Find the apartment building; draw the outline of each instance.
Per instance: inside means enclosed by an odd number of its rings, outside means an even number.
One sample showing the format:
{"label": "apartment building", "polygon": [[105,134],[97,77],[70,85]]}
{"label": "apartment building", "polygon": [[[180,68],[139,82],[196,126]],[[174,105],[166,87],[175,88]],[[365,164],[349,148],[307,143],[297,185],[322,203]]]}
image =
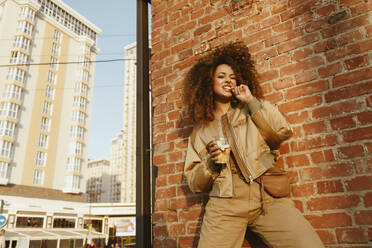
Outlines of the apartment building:
{"label": "apartment building", "polygon": [[87,148],[90,126],[92,91],[93,86],[94,64],[89,62],[95,60],[98,51],[97,44],[97,35],[102,31],[81,15],[59,0],[0,0],[0,66],[0,124],[0,185],[7,185],[11,184],[52,189],[74,194],[84,192],[86,184],[84,176],[87,165]]}

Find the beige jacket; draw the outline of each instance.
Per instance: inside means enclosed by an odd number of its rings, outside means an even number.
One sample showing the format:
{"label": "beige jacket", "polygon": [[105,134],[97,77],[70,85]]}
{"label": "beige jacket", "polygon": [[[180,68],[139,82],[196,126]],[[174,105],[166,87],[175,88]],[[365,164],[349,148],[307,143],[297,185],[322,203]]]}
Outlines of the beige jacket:
{"label": "beige jacket", "polygon": [[[292,130],[283,115],[272,105],[265,101],[261,102],[256,99],[254,99],[247,104],[241,104],[235,108],[230,108],[227,113],[228,125],[233,140],[237,149],[237,153],[236,161],[244,176],[247,181],[252,181],[264,173],[266,170],[275,165],[279,147],[281,142],[289,138],[292,134]],[[206,149],[206,145],[217,135],[219,126],[221,122],[218,119],[207,124],[200,123],[195,126],[189,140],[184,170],[190,189],[194,192],[205,192],[209,191],[210,196],[225,197],[232,197],[234,193],[232,185],[232,175],[229,163],[219,173],[213,170],[214,165],[209,156]]]}

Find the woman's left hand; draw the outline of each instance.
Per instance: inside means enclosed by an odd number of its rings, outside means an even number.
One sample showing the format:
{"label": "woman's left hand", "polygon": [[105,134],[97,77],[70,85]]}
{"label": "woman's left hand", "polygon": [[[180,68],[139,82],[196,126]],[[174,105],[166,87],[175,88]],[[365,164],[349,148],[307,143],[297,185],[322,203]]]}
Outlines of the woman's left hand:
{"label": "woman's left hand", "polygon": [[254,98],[248,86],[243,84],[239,85],[232,89],[232,92],[236,98],[240,101],[244,103],[248,103],[250,101]]}

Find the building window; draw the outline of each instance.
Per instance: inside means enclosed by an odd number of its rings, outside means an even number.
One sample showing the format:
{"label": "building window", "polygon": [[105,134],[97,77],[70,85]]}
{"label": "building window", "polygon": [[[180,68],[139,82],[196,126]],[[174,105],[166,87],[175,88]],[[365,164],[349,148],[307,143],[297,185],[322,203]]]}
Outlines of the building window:
{"label": "building window", "polygon": [[6,102],[4,102],[0,104],[0,113],[1,115],[11,117],[15,119],[17,118],[18,111],[19,109],[19,105],[14,103]]}
{"label": "building window", "polygon": [[12,98],[17,100],[21,100],[22,92],[22,88],[18,86],[12,84],[8,84],[4,93],[3,96],[8,99]]}
{"label": "building window", "polygon": [[0,156],[9,158],[11,153],[12,143],[8,141],[2,140],[0,140]]}
{"label": "building window", "polygon": [[32,21],[34,21],[35,13],[36,12],[31,9],[27,7],[23,7],[21,8],[20,17],[22,18],[26,18]]}
{"label": "building window", "polygon": [[52,100],[54,100],[55,96],[55,88],[53,88],[49,86],[47,86],[46,89],[45,93],[45,97],[50,98]]}
{"label": "building window", "polygon": [[47,135],[41,134],[39,136],[38,146],[42,148],[48,148],[48,144],[49,138]]}
{"label": "building window", "polygon": [[81,82],[77,83],[75,83],[74,88],[74,93],[79,94],[83,94],[81,95],[87,96],[88,90],[88,86],[85,84]]}
{"label": "building window", "polygon": [[81,126],[77,126],[73,125],[75,126],[71,126],[70,131],[70,136],[71,138],[75,138],[84,139],[84,128],[80,127]]}
{"label": "building window", "polygon": [[49,132],[50,130],[51,124],[51,120],[46,117],[42,117],[41,122],[41,130],[44,131]]}
{"label": "building window", "polygon": [[0,121],[0,136],[5,136],[12,137],[13,139],[15,127],[15,123],[9,121],[3,120],[4,121]]}
{"label": "building window", "polygon": [[77,110],[74,110],[72,113],[72,122],[77,122],[81,124],[85,125],[85,120],[86,116],[85,113]]}
{"label": "building window", "polygon": [[33,180],[33,184],[38,185],[42,185],[44,181],[44,174],[45,174],[43,170],[34,170]]}
{"label": "building window", "polygon": [[42,228],[43,226],[44,221],[44,217],[37,217],[21,216],[17,216],[16,224],[16,228],[31,228]]}
{"label": "building window", "polygon": [[57,74],[51,71],[49,71],[48,74],[48,82],[49,82],[54,85],[56,85],[57,78]]}
{"label": "building window", "polygon": [[7,178],[8,163],[1,161],[0,162],[0,178]]}
{"label": "building window", "polygon": [[92,220],[85,220],[84,223],[84,229],[88,229],[89,224],[91,223],[92,225],[93,230],[95,230],[97,232],[102,232],[103,229],[102,228],[103,221],[101,220],[94,219]]}
{"label": "building window", "polygon": [[79,190],[80,186],[80,177],[75,175],[71,175],[73,176],[66,176],[66,188],[72,189]]}
{"label": "building window", "polygon": [[30,40],[23,36],[16,36],[15,41],[13,46],[16,48],[21,48],[26,50],[30,50],[29,49],[31,43],[31,40]]}
{"label": "building window", "polygon": [[76,219],[70,218],[54,218],[53,223],[53,228],[75,228]]}
{"label": "building window", "polygon": [[51,57],[50,60],[50,67],[55,70],[58,70],[58,62],[57,58],[53,57]]}
{"label": "building window", "polygon": [[24,83],[25,75],[25,71],[22,70],[18,68],[14,67],[10,68],[9,67],[8,76],[7,74],[7,79],[11,81],[17,81],[21,83]]}
{"label": "building window", "polygon": [[54,32],[54,37],[53,35],[54,40],[58,42],[59,44],[62,40],[62,33],[56,30]]}
{"label": "building window", "polygon": [[37,151],[36,155],[35,164],[39,166],[45,167],[46,166],[47,154],[47,153],[39,151]]}
{"label": "building window", "polygon": [[88,82],[89,78],[89,72],[84,70],[81,70],[80,72],[79,70],[78,79],[83,81]]}
{"label": "building window", "polygon": [[58,56],[60,55],[60,46],[58,44],[54,43],[52,45],[52,54]]}
{"label": "building window", "polygon": [[83,97],[74,97],[73,102],[73,107],[80,108],[84,110],[86,110],[87,100]]}
{"label": "building window", "polygon": [[12,51],[14,52],[11,52],[10,64],[26,64],[28,60],[28,56],[27,55],[22,53],[23,52],[16,51]]}
{"label": "building window", "polygon": [[21,32],[26,34],[30,36],[32,35],[33,26],[29,23],[25,21],[22,21],[18,22],[17,32]]}
{"label": "building window", "polygon": [[71,158],[68,158],[67,163],[67,170],[70,171],[80,172],[81,170],[82,159],[77,158],[73,157],[69,157]]}
{"label": "building window", "polygon": [[79,142],[72,142],[71,144],[70,142],[69,149],[69,154],[73,155],[75,154],[82,155],[83,151],[82,152],[83,144]]}
{"label": "building window", "polygon": [[52,115],[53,111],[53,104],[49,102],[45,101],[44,100],[43,110],[42,110],[44,114],[51,115]]}

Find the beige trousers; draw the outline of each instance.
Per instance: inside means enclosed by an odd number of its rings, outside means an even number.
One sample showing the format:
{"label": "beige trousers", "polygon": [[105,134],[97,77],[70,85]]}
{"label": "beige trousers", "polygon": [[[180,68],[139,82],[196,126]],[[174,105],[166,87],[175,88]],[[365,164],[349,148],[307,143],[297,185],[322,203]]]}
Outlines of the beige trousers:
{"label": "beige trousers", "polygon": [[200,235],[198,248],[241,248],[243,242],[246,229],[248,227],[262,239],[265,244],[270,247],[301,248],[316,248],[324,247],[318,236],[310,224],[294,206],[293,202],[287,198],[273,198],[264,191],[264,203],[266,212],[263,216],[261,212],[261,202],[260,187],[258,183],[246,184],[237,174],[233,174],[234,197],[228,198],[210,197],[207,204]]}

